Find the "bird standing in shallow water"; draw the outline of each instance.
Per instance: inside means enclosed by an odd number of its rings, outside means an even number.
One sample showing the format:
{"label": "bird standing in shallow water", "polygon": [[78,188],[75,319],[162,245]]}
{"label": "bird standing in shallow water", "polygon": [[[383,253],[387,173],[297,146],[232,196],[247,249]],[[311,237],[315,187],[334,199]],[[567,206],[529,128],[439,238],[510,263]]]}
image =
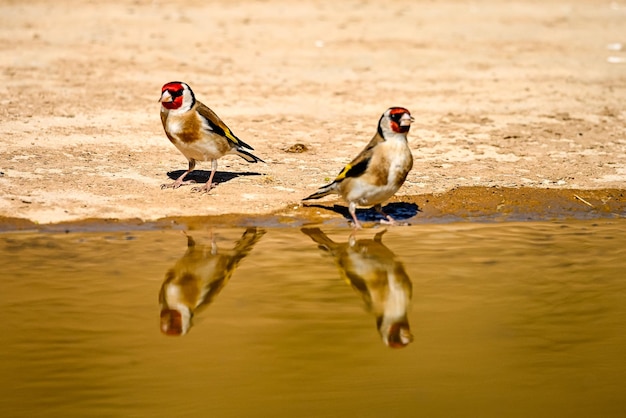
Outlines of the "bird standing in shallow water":
{"label": "bird standing in shallow water", "polygon": [[197,161],[211,161],[211,175],[204,186],[192,189],[193,191],[207,192],[217,185],[213,180],[218,165],[217,160],[225,155],[236,155],[251,163],[265,162],[246,150],[254,150],[251,146],[239,139],[213,111],[201,102],[196,100],[193,91],[185,82],[174,81],[163,85],[160,99],[161,107],[160,116],[167,137],[189,161],[189,168],[171,184],[163,184],[161,188],[176,188],[194,181],[184,181],[185,177],[194,169]]}
{"label": "bird standing in shallow water", "polygon": [[356,216],[356,206],[371,206],[385,217],[383,223],[396,224],[394,219],[383,212],[381,204],[394,195],[404,182],[413,164],[413,158],[407,140],[407,135],[411,124],[414,120],[407,109],[400,107],[393,107],[386,110],[379,120],[377,132],[369,143],[352,162],[345,166],[333,182],[320,188],[321,189],[302,200],[317,199],[332,194],[339,194],[349,205],[349,211],[354,223],[355,228],[362,228]]}

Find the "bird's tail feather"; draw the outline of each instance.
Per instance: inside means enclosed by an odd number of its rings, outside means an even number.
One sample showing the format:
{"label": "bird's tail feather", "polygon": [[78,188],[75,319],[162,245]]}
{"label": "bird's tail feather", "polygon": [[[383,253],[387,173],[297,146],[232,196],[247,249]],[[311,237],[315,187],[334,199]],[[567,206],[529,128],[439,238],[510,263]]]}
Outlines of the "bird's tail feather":
{"label": "bird's tail feather", "polygon": [[308,236],[315,242],[319,245],[321,249],[328,251],[332,251],[334,249],[338,247],[338,244],[328,237],[321,229],[317,228],[302,228],[301,231]]}
{"label": "bird's tail feather", "polygon": [[261,162],[265,163],[266,162],[251,153],[245,150],[238,146],[235,150],[235,154],[239,156],[245,160],[250,163],[254,163]]}
{"label": "bird's tail feather", "polygon": [[334,182],[322,187],[317,191],[314,193],[303,199],[301,200],[307,200],[318,199],[322,197],[326,196],[330,194],[337,193],[335,188],[336,184],[335,182]]}
{"label": "bird's tail feather", "polygon": [[241,237],[237,242],[235,247],[232,252],[234,255],[231,256],[228,265],[235,267],[239,262],[241,260],[246,257],[255,245],[261,238],[265,234],[265,230],[252,227],[248,227]]}
{"label": "bird's tail feather", "polygon": [[238,137],[237,140],[237,145],[240,147],[245,148],[250,150],[254,150],[254,148],[240,139]]}

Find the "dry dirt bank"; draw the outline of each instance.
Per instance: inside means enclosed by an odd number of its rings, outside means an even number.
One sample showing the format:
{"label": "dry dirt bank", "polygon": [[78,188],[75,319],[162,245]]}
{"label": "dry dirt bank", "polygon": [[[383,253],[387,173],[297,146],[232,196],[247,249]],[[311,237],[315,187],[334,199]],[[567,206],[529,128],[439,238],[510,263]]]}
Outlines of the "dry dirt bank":
{"label": "dry dirt bank", "polygon": [[[626,75],[625,50],[626,3],[577,1],[391,1],[189,1],[183,7],[177,2],[114,0],[106,3],[74,0],[24,2],[0,0],[0,216],[43,225],[94,219],[139,219],[149,221],[167,218],[237,214],[263,216],[292,211],[299,200],[336,175],[373,135],[379,115],[392,104],[408,107],[417,120],[409,135],[416,163],[397,200],[417,203],[425,220],[433,210],[451,214],[493,210],[493,188],[513,188],[519,196],[499,209],[543,212],[554,198],[588,211],[622,202],[617,197],[626,184]],[[170,80],[188,81],[200,99],[213,108],[240,137],[252,145],[267,164],[250,165],[230,157],[220,160],[219,186],[209,195],[196,195],[188,189],[162,190],[158,186],[168,180],[168,173],[185,169],[186,161],[164,137],[158,115],[160,86]],[[592,208],[571,195],[605,189]],[[316,218],[317,208],[297,210],[298,216]],[[199,179],[206,178],[209,163],[199,164]],[[292,152],[295,144],[305,144],[307,152]]]}

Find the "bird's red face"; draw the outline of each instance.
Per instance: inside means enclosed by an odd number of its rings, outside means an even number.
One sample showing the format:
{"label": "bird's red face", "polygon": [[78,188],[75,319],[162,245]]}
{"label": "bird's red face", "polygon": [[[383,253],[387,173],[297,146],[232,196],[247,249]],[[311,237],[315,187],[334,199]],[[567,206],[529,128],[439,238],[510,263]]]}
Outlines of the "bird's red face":
{"label": "bird's red face", "polygon": [[164,108],[170,110],[174,109],[178,109],[182,106],[183,102],[183,94],[186,87],[180,82],[169,82],[162,87],[162,94],[159,100]]}
{"label": "bird's red face", "polygon": [[410,113],[407,109],[400,107],[394,107],[389,110],[390,126],[393,131],[397,133],[406,133],[409,131],[411,124],[414,120]]}
{"label": "bird's red face", "polygon": [[413,337],[410,331],[408,323],[394,323],[390,328],[386,337],[386,344],[391,348],[404,348],[413,341]]}
{"label": "bird's red face", "polygon": [[172,309],[163,308],[160,315],[161,329],[162,333],[169,335],[173,335],[178,336],[184,334],[184,329],[182,316],[180,312],[176,310]]}

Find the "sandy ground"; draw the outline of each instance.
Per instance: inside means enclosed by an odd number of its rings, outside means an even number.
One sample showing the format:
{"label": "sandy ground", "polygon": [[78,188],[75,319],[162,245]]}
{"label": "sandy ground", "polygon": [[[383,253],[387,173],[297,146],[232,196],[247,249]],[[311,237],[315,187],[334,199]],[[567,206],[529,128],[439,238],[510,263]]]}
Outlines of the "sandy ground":
{"label": "sandy ground", "polygon": [[[93,218],[154,220],[166,217],[235,214],[299,213],[299,200],[332,178],[373,136],[379,115],[394,104],[407,107],[417,119],[409,136],[416,164],[395,201],[416,202],[427,212],[433,196],[443,196],[454,208],[490,206],[494,188],[529,196],[549,190],[567,194],[578,206],[596,205],[617,202],[610,211],[624,212],[621,191],[626,183],[626,17],[626,2],[552,1],[302,1],[37,1],[0,0],[0,172],[0,216],[45,224]],[[218,187],[209,194],[192,193],[189,187],[161,190],[160,185],[187,167],[186,159],[165,139],[159,117],[160,86],[173,79],[189,82],[199,100],[210,106],[267,164],[249,164],[233,156],[219,161]],[[613,189],[589,202],[579,191]],[[200,163],[197,178],[206,180],[211,164]],[[471,190],[459,200],[457,190]],[[325,198],[330,207],[340,200]],[[510,200],[523,206],[527,199]]]}

